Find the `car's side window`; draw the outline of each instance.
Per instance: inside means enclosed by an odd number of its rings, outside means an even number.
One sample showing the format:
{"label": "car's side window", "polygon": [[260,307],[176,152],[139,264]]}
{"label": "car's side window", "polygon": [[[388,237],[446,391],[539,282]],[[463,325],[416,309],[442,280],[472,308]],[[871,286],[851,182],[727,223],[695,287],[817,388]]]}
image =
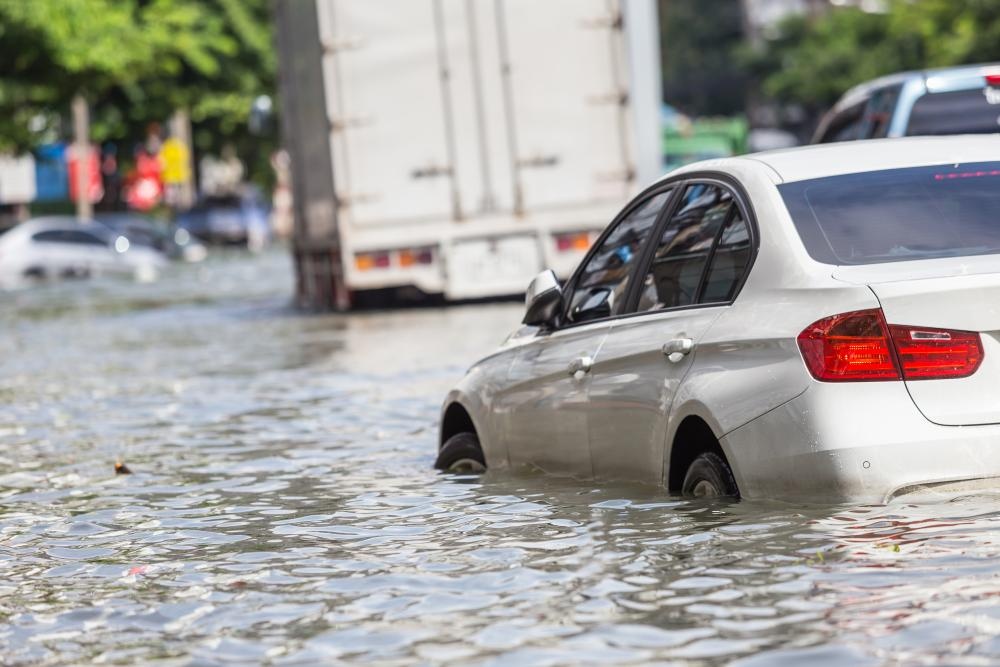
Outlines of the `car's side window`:
{"label": "car's side window", "polygon": [[901,90],[901,85],[877,90],[872,96],[865,114],[865,126],[862,132],[862,138],[883,138],[888,135],[894,110]]}
{"label": "car's side window", "polygon": [[64,237],[64,232],[60,230],[50,230],[36,233],[32,236],[32,240],[43,243],[60,242],[65,242]]}
{"label": "car's side window", "polygon": [[692,305],[698,301],[698,292],[705,267],[720,230],[726,222],[734,204],[732,194],[725,188],[714,184],[696,183],[687,186],[676,211],[663,229],[650,265],[641,285],[637,311],[642,312]]}
{"label": "car's side window", "polygon": [[88,245],[105,247],[107,244],[99,237],[84,231],[73,230],[64,232],[66,242],[81,245]]}
{"label": "car's side window", "polygon": [[568,299],[566,322],[573,324],[607,317],[621,312],[628,292],[629,277],[642,254],[642,250],[656,222],[658,215],[670,198],[671,189],[654,194],[635,207],[629,214],[622,218],[590,256],[580,271]]}
{"label": "car's side window", "polygon": [[821,135],[815,143],[826,143],[855,140],[860,138],[867,100],[841,110],[829,119],[826,127],[821,130]]}
{"label": "car's side window", "polygon": [[724,303],[732,300],[745,273],[751,257],[751,238],[748,226],[738,206],[734,205],[728,221],[722,231],[712,257],[699,303]]}

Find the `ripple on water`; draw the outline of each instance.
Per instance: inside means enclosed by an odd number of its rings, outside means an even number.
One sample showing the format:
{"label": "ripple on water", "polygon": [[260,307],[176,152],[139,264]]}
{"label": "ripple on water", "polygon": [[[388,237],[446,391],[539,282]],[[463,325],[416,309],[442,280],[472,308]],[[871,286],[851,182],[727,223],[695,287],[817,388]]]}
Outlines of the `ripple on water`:
{"label": "ripple on water", "polygon": [[[649,488],[568,481],[539,475],[442,476],[430,470],[440,398],[448,386],[519,317],[518,306],[500,305],[344,316],[299,316],[286,307],[292,279],[283,253],[255,257],[222,254],[201,267],[177,267],[155,285],[101,282],[55,286],[0,296],[0,348],[18,352],[0,357],[0,620],[0,655],[10,664],[164,664],[463,663],[502,665],[646,664],[833,665],[933,662],[999,663],[1000,507],[995,496],[871,507],[684,502]],[[111,464],[124,458],[135,474],[115,477]]]}

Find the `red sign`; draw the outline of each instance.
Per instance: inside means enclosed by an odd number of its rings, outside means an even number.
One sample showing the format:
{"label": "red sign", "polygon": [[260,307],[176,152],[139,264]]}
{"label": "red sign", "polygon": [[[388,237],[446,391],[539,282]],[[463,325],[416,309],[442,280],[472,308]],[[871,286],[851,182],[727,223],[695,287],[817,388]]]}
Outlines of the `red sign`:
{"label": "red sign", "polygon": [[[86,181],[86,196],[93,203],[99,202],[103,195],[103,189],[99,165],[99,157],[98,150],[93,146],[88,146],[83,163],[85,173],[84,177]],[[71,200],[76,201],[77,197],[79,181],[78,176],[81,162],[78,158],[79,152],[79,147],[73,144],[67,151],[69,190]]]}
{"label": "red sign", "polygon": [[137,155],[135,169],[126,188],[126,201],[131,208],[143,211],[151,209],[161,201],[163,196],[162,165],[159,159],[142,151]]}

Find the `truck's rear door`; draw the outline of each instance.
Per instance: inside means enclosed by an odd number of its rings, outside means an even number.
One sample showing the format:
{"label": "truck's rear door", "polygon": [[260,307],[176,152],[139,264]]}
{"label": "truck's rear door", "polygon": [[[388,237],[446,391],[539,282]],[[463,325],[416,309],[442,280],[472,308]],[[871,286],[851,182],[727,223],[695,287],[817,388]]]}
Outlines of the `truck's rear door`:
{"label": "truck's rear door", "polygon": [[628,87],[618,3],[604,0],[505,0],[496,4],[496,23],[499,63],[509,137],[507,168],[513,172],[515,207],[527,209],[613,199],[621,202],[627,195],[631,171],[629,142]]}
{"label": "truck's rear door", "polygon": [[355,227],[452,217],[451,161],[445,116],[451,111],[442,92],[440,55],[434,3],[422,0],[325,0],[318,3],[318,16],[324,47],[324,69],[336,188],[341,217]]}

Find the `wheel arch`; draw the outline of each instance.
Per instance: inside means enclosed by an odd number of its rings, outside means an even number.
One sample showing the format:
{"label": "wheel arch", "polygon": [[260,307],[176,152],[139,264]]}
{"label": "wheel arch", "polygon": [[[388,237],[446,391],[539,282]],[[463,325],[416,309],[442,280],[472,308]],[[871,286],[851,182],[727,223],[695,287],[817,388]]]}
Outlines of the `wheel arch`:
{"label": "wheel arch", "polygon": [[677,417],[666,454],[664,477],[665,486],[672,493],[679,493],[688,467],[700,454],[710,452],[716,453],[733,469],[731,459],[724,450],[718,426],[713,419],[700,411],[692,410],[685,415]]}
{"label": "wheel arch", "polygon": [[449,438],[459,433],[466,432],[471,432],[480,438],[480,433],[469,411],[459,400],[452,400],[445,404],[442,414],[439,436],[438,448],[442,447]]}

